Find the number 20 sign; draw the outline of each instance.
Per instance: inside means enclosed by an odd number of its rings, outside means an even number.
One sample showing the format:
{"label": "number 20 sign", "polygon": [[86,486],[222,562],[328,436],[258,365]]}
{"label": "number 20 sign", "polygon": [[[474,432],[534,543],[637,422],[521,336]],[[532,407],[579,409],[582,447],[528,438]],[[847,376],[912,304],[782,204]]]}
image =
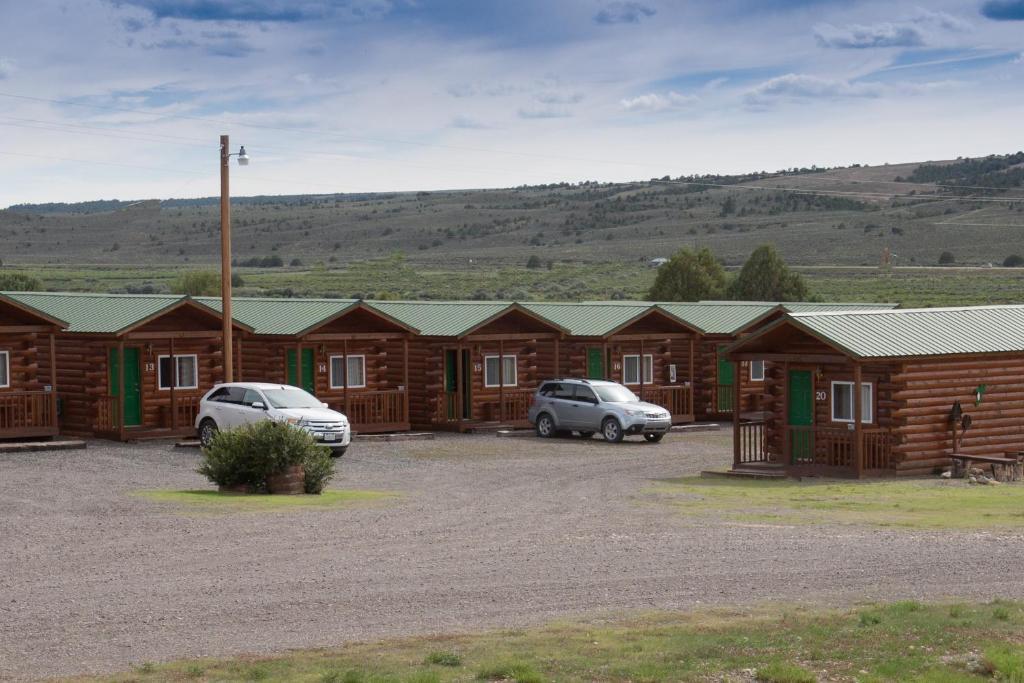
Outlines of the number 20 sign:
{"label": "number 20 sign", "polygon": [[827,399],[827,393],[828,392],[819,390],[818,392],[817,390],[815,395],[817,401],[826,401]]}

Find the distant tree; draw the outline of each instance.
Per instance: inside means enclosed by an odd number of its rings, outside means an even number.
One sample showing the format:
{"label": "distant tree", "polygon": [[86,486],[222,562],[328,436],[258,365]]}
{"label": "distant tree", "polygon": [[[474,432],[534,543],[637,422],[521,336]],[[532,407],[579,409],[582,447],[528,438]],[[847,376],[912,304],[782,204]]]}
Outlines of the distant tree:
{"label": "distant tree", "polygon": [[21,273],[0,273],[0,291],[38,291],[42,289],[41,283],[37,278]]}
{"label": "distant tree", "polygon": [[938,261],[939,265],[953,265],[956,261],[955,257],[952,252],[948,251],[943,251],[940,255]]}
{"label": "distant tree", "polygon": [[173,281],[170,289],[173,293],[191,296],[212,296],[220,293],[220,274],[216,271],[198,270],[184,272]]}
{"label": "distant tree", "polygon": [[776,301],[803,301],[808,299],[810,295],[807,285],[800,275],[791,271],[772,245],[762,245],[753,252],[730,287],[729,292],[731,298],[737,300]]}
{"label": "distant tree", "polygon": [[302,261],[298,258],[293,258],[290,262],[289,266],[294,267],[300,267],[303,265]]}
{"label": "distant tree", "polygon": [[1004,259],[1003,266],[1006,267],[1019,267],[1024,266],[1024,257],[1017,254],[1014,254],[1009,256]]}
{"label": "distant tree", "polygon": [[245,284],[243,277],[237,273],[232,273],[231,281],[232,287],[243,287]]}
{"label": "distant tree", "polygon": [[724,269],[709,250],[705,248],[696,253],[687,248],[682,248],[665,263],[659,267],[654,284],[647,295],[651,301],[692,301],[722,298],[725,292],[726,281]]}
{"label": "distant tree", "polygon": [[526,263],[526,267],[530,269],[538,269],[542,267],[542,262],[539,256],[535,255],[531,255]]}

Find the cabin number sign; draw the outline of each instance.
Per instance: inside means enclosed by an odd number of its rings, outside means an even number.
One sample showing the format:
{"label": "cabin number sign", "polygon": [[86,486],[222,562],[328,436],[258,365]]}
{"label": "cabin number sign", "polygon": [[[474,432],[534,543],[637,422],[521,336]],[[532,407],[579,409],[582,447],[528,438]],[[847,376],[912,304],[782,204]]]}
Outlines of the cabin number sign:
{"label": "cabin number sign", "polygon": [[827,392],[823,390],[819,390],[815,392],[816,401],[823,402],[827,400]]}

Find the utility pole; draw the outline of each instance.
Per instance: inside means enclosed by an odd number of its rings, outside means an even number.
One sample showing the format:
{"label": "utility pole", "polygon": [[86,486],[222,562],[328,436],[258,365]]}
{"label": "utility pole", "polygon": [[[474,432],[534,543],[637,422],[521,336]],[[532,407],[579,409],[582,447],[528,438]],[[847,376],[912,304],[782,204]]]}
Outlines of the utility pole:
{"label": "utility pole", "polygon": [[221,282],[223,351],[222,358],[224,382],[233,382],[232,293],[230,214],[229,165],[230,158],[228,135],[220,135],[221,222]]}
{"label": "utility pole", "polygon": [[221,277],[223,360],[224,382],[233,382],[233,344],[232,333],[233,329],[232,300],[231,242],[229,167],[230,156],[236,156],[239,165],[248,165],[249,159],[243,145],[238,153],[233,154],[229,152],[229,135],[220,135],[221,220]]}

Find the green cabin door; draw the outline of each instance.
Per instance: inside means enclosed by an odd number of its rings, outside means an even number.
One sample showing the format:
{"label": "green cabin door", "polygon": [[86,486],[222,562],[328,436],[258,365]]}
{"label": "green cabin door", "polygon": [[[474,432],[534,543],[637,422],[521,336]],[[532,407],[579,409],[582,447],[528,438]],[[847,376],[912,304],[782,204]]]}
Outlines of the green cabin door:
{"label": "green cabin door", "polygon": [[296,358],[296,349],[287,349],[287,383],[293,386],[298,386],[310,393],[315,395],[314,367],[314,350],[311,348],[302,348],[301,385],[297,377]]}
{"label": "green cabin door", "polygon": [[[124,383],[125,387],[124,410],[124,427],[139,426],[141,422],[141,378],[139,360],[139,349],[135,347],[125,347],[124,352],[125,372]],[[110,395],[119,399],[121,387],[118,348],[111,348],[109,355],[109,371]]]}
{"label": "green cabin door", "polygon": [[447,419],[452,420],[461,419],[472,414],[471,383],[471,356],[468,350],[462,350],[462,410],[460,414],[458,410],[458,350],[448,348],[445,352],[445,396],[447,408]]}
{"label": "green cabin door", "polygon": [[790,455],[792,464],[814,463],[814,390],[812,373],[808,370],[790,370],[788,374],[788,425],[797,429],[790,429]]}
{"label": "green cabin door", "polygon": [[718,412],[732,412],[734,401],[733,401],[735,373],[736,369],[735,363],[729,361],[722,356],[727,345],[722,345],[718,347],[717,370],[717,408]]}
{"label": "green cabin door", "polygon": [[587,368],[586,375],[588,379],[605,379],[603,351],[601,347],[587,347]]}

